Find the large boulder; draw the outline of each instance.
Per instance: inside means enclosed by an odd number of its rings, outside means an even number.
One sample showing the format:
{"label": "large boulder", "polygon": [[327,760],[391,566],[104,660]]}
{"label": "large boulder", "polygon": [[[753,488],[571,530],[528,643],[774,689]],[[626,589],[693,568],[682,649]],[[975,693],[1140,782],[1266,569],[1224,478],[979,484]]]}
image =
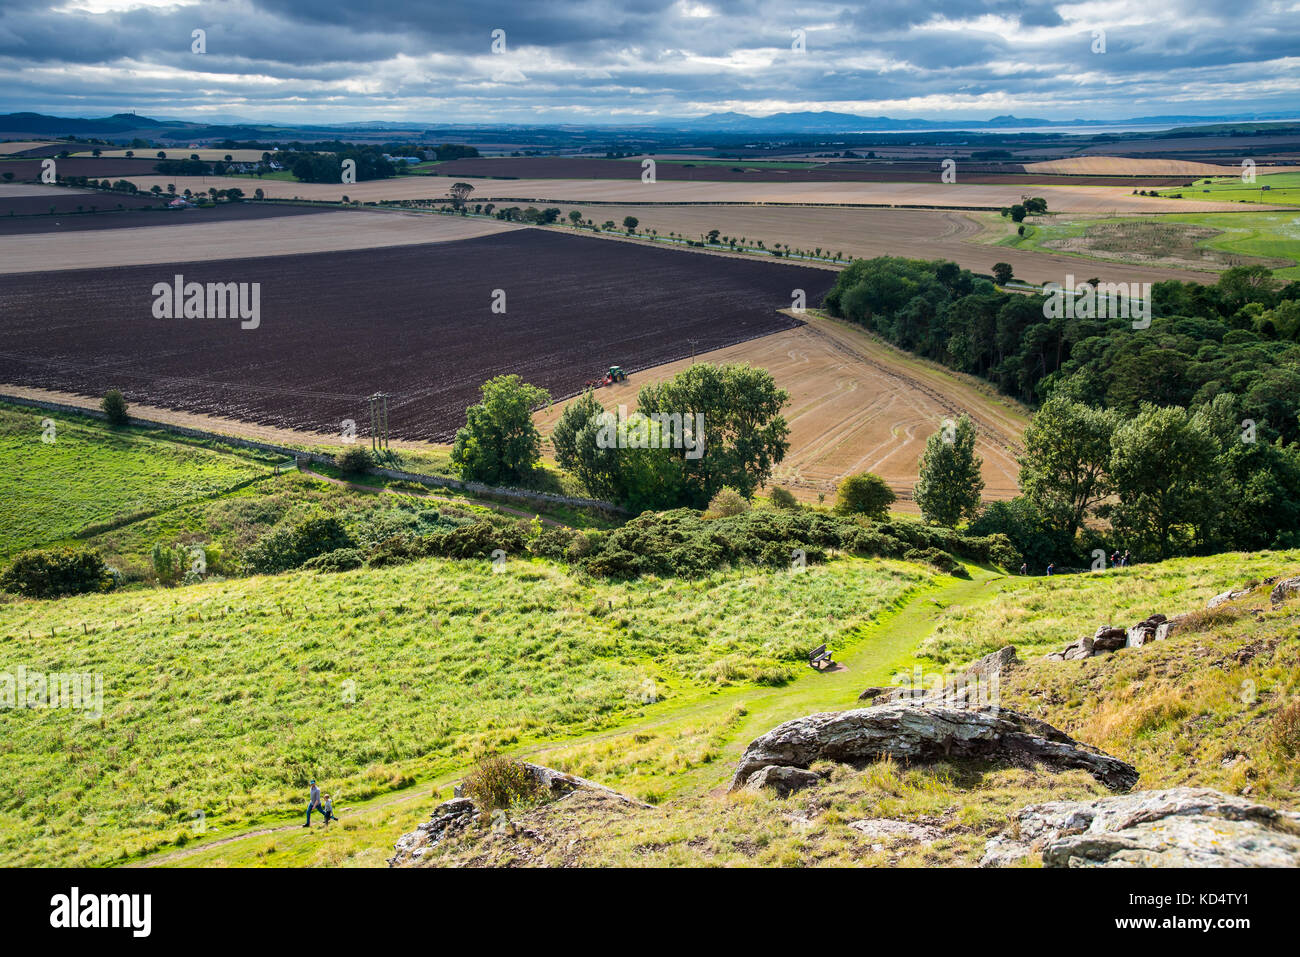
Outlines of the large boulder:
{"label": "large boulder", "polygon": [[1076,741],[1043,721],[1007,709],[943,707],[924,702],[899,702],[836,713],[819,713],[784,723],[751,742],[740,760],[729,790],[737,791],[760,769],[774,765],[807,768],[815,761],[824,759],[848,763],[865,763],[889,756],[905,762],[922,762],[954,758],[966,758],[1039,764],[1059,770],[1084,769],[1113,790],[1129,790],[1136,782],[1139,774],[1132,766]]}
{"label": "large boulder", "polygon": [[1019,812],[1015,827],[987,843],[982,866],[1003,866],[1037,855],[1049,867],[1241,867],[1245,866],[1300,867],[1300,814],[1282,811],[1209,789],[1185,788],[1146,791],[1079,802],[1069,801],[1027,806]]}

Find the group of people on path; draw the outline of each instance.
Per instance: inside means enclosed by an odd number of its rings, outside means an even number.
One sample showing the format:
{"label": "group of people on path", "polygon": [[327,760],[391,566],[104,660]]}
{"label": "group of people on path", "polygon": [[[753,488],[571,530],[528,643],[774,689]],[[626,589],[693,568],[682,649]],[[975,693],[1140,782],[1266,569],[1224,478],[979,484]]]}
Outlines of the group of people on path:
{"label": "group of people on path", "polygon": [[[1116,550],[1110,555],[1110,561],[1111,567],[1127,567],[1131,559],[1129,550],[1125,550],[1122,555]],[[1056,570],[1055,562],[1049,562],[1046,567],[1045,572],[1046,576],[1052,576]],[[1029,564],[1026,562],[1020,566],[1020,575],[1029,575]]]}
{"label": "group of people on path", "polygon": [[324,819],[323,825],[327,826],[331,820],[337,820],[337,816],[334,814],[330,795],[326,793],[323,797],[317,783],[313,778],[310,782],[310,795],[309,806],[306,813],[306,821],[303,826],[309,828],[313,810],[320,811]]}

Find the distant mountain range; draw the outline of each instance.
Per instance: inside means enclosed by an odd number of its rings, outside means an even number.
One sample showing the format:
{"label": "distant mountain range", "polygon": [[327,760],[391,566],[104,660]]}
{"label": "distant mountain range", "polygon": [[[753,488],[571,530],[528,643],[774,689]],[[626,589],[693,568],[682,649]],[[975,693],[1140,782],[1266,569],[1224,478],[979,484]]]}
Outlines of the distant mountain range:
{"label": "distant mountain range", "polygon": [[1230,123],[1273,122],[1298,119],[1295,113],[1262,113],[1215,116],[1163,115],[1111,120],[1052,120],[1004,115],[981,121],[890,118],[824,111],[780,113],[760,117],[734,112],[710,114],[706,116],[613,124],[534,123],[456,123],[432,125],[422,122],[351,122],[328,124],[276,124],[247,121],[198,123],[175,119],[160,119],[125,112],[102,118],[58,117],[32,112],[0,114],[0,139],[43,138],[73,136],[125,141],[134,138],[176,141],[322,139],[368,133],[372,138],[387,132],[432,133],[436,130],[615,130],[699,134],[713,132],[721,134],[812,135],[865,133],[957,131],[990,132],[1025,129],[1048,131],[1063,128],[1155,129]]}

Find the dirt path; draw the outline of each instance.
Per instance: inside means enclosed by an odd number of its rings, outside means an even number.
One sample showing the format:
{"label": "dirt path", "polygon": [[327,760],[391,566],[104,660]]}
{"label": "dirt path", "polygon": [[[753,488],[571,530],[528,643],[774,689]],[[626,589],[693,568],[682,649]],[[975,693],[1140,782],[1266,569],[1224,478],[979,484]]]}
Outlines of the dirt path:
{"label": "dirt path", "polygon": [[[916,649],[933,628],[938,610],[955,603],[983,601],[988,586],[1001,576],[973,568],[971,580],[952,579],[937,586],[923,586],[910,593],[899,607],[882,614],[856,637],[841,657],[842,669],[817,673],[809,670],[782,688],[737,687],[656,711],[653,716],[614,727],[521,750],[511,756],[536,761],[546,755],[717,713],[721,715],[743,700],[747,712],[746,719],[730,730],[722,744],[728,759],[689,771],[674,780],[672,796],[710,790],[752,737],[785,720],[817,711],[853,708],[860,690],[872,684],[887,684],[892,673],[910,666]],[[445,787],[459,778],[464,771],[456,771],[353,807],[339,809],[353,819],[400,807],[431,809],[430,790]],[[148,867],[175,865],[214,849],[275,834],[302,832],[301,821],[258,828],[156,855],[129,865]]]}

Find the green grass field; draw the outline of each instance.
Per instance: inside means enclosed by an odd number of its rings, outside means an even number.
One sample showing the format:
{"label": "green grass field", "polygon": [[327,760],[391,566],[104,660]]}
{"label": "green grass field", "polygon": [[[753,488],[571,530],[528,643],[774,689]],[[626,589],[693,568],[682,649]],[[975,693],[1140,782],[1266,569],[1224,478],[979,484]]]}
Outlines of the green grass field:
{"label": "green grass field", "polygon": [[1189,186],[1168,188],[1157,191],[1162,196],[1180,196],[1185,199],[1196,200],[1269,204],[1300,204],[1300,171],[1257,175],[1254,183],[1244,183],[1240,177],[1216,177],[1196,180]]}
{"label": "green grass field", "polygon": [[[1082,261],[1159,263],[1215,272],[1241,263],[1241,257],[1279,261],[1272,267],[1276,276],[1287,279],[1300,279],[1300,211],[1256,211],[1252,211],[1096,219],[1040,218],[1027,225],[1026,236],[1015,235],[1014,227],[1006,227],[1011,234],[995,241],[994,245],[1076,256]],[[1143,256],[1133,256],[1130,250],[1142,250]],[[995,216],[984,220],[997,225]]]}
{"label": "green grass field", "polygon": [[[233,487],[270,473],[269,463],[248,457],[175,442],[142,430],[130,429],[117,432],[87,420],[34,410],[0,407],[0,557],[30,547],[63,541],[88,528],[214,496]],[[52,431],[41,424],[46,420],[54,422]]]}
{"label": "green grass field", "polygon": [[293,812],[309,777],[327,781],[337,800],[359,801],[469,763],[481,754],[598,730],[707,697],[726,686],[774,687],[797,673],[802,655],[821,642],[843,650],[859,630],[931,576],[919,565],[845,558],[801,573],[731,572],[696,581],[644,579],[620,584],[593,582],[552,563],[518,560],[496,574],[491,563],[429,560],[410,565],[329,575],[304,573],[0,606],[0,637],[8,670],[102,674],[103,715],[95,720],[69,708],[0,710],[5,796],[0,801],[0,863],[108,864],[190,836],[198,811],[211,829],[230,830]]}

